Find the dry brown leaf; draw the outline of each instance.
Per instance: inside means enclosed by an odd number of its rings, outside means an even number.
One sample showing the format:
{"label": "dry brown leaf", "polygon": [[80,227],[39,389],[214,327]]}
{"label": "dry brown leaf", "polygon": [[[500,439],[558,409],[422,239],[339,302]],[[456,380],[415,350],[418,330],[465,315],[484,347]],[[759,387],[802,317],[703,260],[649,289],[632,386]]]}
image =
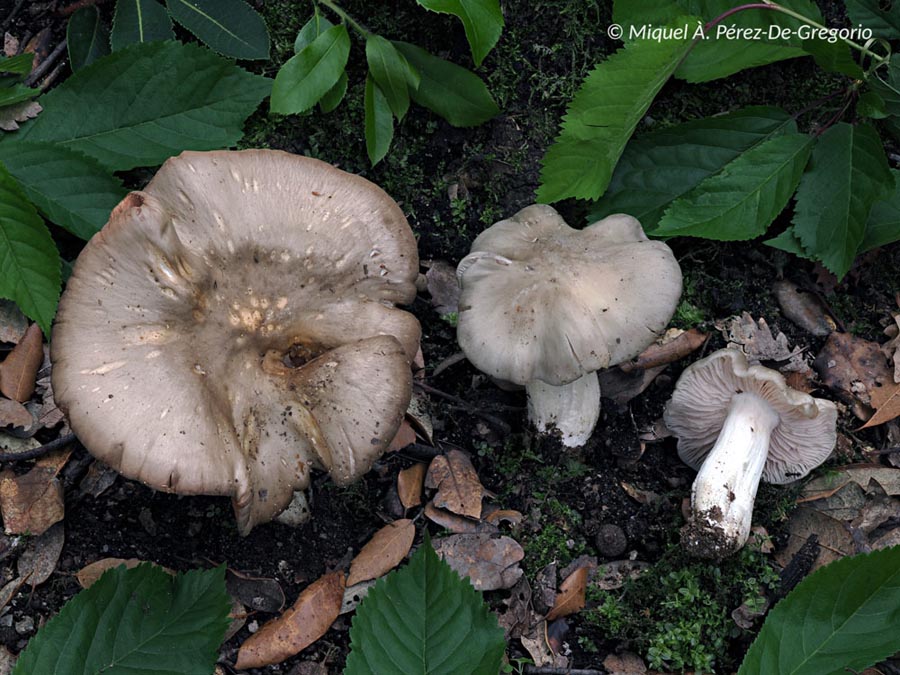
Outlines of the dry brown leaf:
{"label": "dry brown leaf", "polygon": [[618,368],[598,371],[598,375],[602,396],[611,400],[621,407],[645,391],[655,379],[667,367],[665,365],[642,370],[638,369],[627,373]]}
{"label": "dry brown leaf", "polygon": [[523,646],[534,662],[534,665],[539,668],[546,667],[558,669],[566,669],[568,666],[568,659],[560,654],[554,654],[549,645],[547,639],[547,622],[542,620],[532,628],[527,635],[523,635],[520,639]]}
{"label": "dry brown leaf", "polygon": [[33,588],[43,583],[48,579],[55,569],[63,547],[65,539],[63,523],[58,523],[40,535],[32,539],[17,561],[17,571],[20,577],[28,577],[28,582]]}
{"label": "dry brown leaf", "polygon": [[884,386],[876,388],[870,392],[871,404],[875,411],[872,417],[861,428],[867,428],[885,423],[900,416],[900,384],[891,382]]}
{"label": "dry brown leaf", "polygon": [[837,471],[816,478],[805,485],[802,490],[799,502],[812,501],[829,497],[835,494],[847,484],[851,482],[855,483],[865,490],[869,489],[871,480],[877,482],[887,495],[896,496],[900,495],[900,469],[883,466],[879,464],[855,464],[839,468]]}
{"label": "dry brown leaf", "polygon": [[226,588],[230,595],[238,600],[253,611],[263,611],[269,613],[276,613],[282,611],[286,603],[286,598],[280,584],[275,579],[263,577],[255,577],[233,569],[228,569],[226,573]]}
{"label": "dry brown leaf", "polygon": [[773,291],[785,317],[798,326],[815,336],[823,337],[836,330],[837,326],[819,297],[788,280],[784,279],[773,282]]}
{"label": "dry brown leaf", "polygon": [[398,565],[405,557],[411,548],[415,535],[415,527],[411,519],[402,519],[393,522],[380,529],[361,550],[353,560],[346,583],[351,586],[363,581],[379,578]]}
{"label": "dry brown leaf", "polygon": [[20,41],[16,36],[8,32],[4,32],[4,55],[7,57],[11,57],[16,56],[19,52]]}
{"label": "dry brown leaf", "polygon": [[111,557],[98,560],[87,565],[77,572],[75,576],[81,587],[86,589],[93,585],[106,571],[124,565],[128,570],[136,567],[145,561],[135,558],[126,559]]}
{"label": "dry brown leaf", "polygon": [[620,588],[630,579],[636,579],[650,567],[648,563],[640,561],[624,560],[619,560],[601,564],[598,566],[598,570],[592,584],[603,590],[612,590]]}
{"label": "dry brown leaf", "polygon": [[446,455],[439,455],[433,459],[426,475],[425,487],[438,489],[433,499],[434,505],[439,508],[445,508],[457,514],[477,519],[481,516],[484,489],[468,457],[460,450],[449,450]]}
{"label": "dry brown leaf", "polygon": [[820,552],[811,571],[836,560],[855,553],[855,546],[851,535],[842,522],[822,513],[811,506],[801,506],[794,510],[788,522],[789,538],[785,548],[775,553],[775,561],[783,567],[787,565],[811,534],[817,535],[820,548]]}
{"label": "dry brown leaf", "polygon": [[438,260],[432,262],[425,275],[428,291],[431,296],[431,302],[440,316],[457,312],[460,288],[455,267],[446,262]]}
{"label": "dry brown leaf", "polygon": [[0,398],[0,426],[8,426],[19,427],[25,429],[29,428],[34,422],[33,416],[21,403],[5,398]]}
{"label": "dry brown leaf", "polygon": [[824,384],[849,405],[856,416],[866,422],[871,416],[871,396],[874,391],[892,383],[893,375],[887,364],[887,360],[878,344],[846,333],[831,333],[813,365]]}
{"label": "dry brown leaf", "polygon": [[497,509],[486,515],[485,520],[491,524],[498,525],[505,522],[512,527],[518,526],[522,521],[524,517],[522,513],[516,510],[504,509]]}
{"label": "dry brown leaf", "polygon": [[491,524],[480,521],[474,520],[457,515],[446,510],[436,508],[433,503],[429,501],[424,508],[424,513],[426,517],[442,527],[454,533],[459,534],[481,532],[485,531],[492,532],[498,531],[497,527]]}
{"label": "dry brown leaf", "polygon": [[36,101],[24,101],[17,103],[0,108],[0,130],[11,132],[19,129],[19,122],[23,122],[36,117],[43,109],[41,105]]}
{"label": "dry brown leaf", "polygon": [[262,626],[258,632],[250,636],[240,647],[235,668],[239,670],[260,667],[280,662],[300,652],[324,635],[338,616],[341,608],[345,584],[344,574],[339,571],[325,575],[305,589],[292,607],[279,617]]}
{"label": "dry brown leaf", "polygon": [[435,541],[435,550],[458,574],[468,578],[476,590],[485,591],[512,587],[524,573],[518,564],[524,558],[524,551],[520,545],[510,537],[493,535],[488,533],[473,533],[452,535]]}
{"label": "dry brown leaf", "polygon": [[627,373],[636,370],[644,370],[661,366],[677,361],[687,356],[704,344],[707,338],[706,334],[696,329],[691,329],[687,331],[680,331],[676,334],[671,332],[678,329],[670,329],[660,340],[651,345],[635,358],[619,365],[620,370]]}
{"label": "dry brown leaf", "polygon": [[646,675],[647,671],[647,667],[638,655],[630,652],[623,652],[618,655],[610,655],[605,658],[602,665],[610,675]]}
{"label": "dry brown leaf", "polygon": [[523,576],[510,590],[509,597],[502,600],[503,608],[497,612],[498,623],[504,630],[506,639],[522,637],[539,619],[532,606],[532,590],[527,578]]}
{"label": "dry brown leaf", "polygon": [[424,392],[414,389],[410,402],[405,415],[405,419],[409,422],[416,434],[426,441],[429,445],[433,445],[434,428],[430,413],[430,404],[429,400]]}
{"label": "dry brown leaf", "polygon": [[427,467],[425,464],[417,463],[399,472],[397,480],[397,489],[399,498],[404,508],[409,509],[422,504],[422,495]]}
{"label": "dry brown leaf", "polygon": [[42,333],[37,324],[32,324],[27,330],[25,335],[7,356],[0,366],[0,393],[9,398],[21,403],[29,400],[34,390],[37,373],[43,360]]}
{"label": "dry brown leaf", "polygon": [[549,621],[575,613],[581,610],[585,604],[585,597],[589,571],[588,567],[580,567],[572,572],[560,585],[560,591],[552,608],[545,618]]}
{"label": "dry brown leaf", "polygon": [[396,452],[416,442],[416,434],[409,422],[404,418],[397,432],[389,445],[387,452]]}
{"label": "dry brown leaf", "polygon": [[740,317],[734,317],[724,322],[717,322],[716,327],[723,335],[730,347],[741,349],[751,364],[757,364],[763,361],[774,361],[785,364],[779,368],[785,371],[804,372],[809,369],[798,346],[791,350],[786,336],[780,331],[774,334],[763,317],[756,321],[745,311]]}
{"label": "dry brown leaf", "polygon": [[14,344],[18,343],[27,331],[29,323],[27,318],[11,300],[0,299],[0,342],[12,343]]}
{"label": "dry brown leaf", "polygon": [[10,602],[18,593],[21,588],[27,581],[29,577],[18,577],[5,584],[0,591],[0,611],[4,610]]}
{"label": "dry brown leaf", "polygon": [[893,318],[895,322],[884,331],[891,339],[886,343],[882,345],[882,350],[886,357],[893,363],[894,369],[893,378],[896,383],[900,383],[900,314],[894,314]]}
{"label": "dry brown leaf", "polygon": [[12,472],[4,471],[0,476],[0,512],[2,512],[4,529],[7,534],[40,534],[64,518],[64,502],[62,486],[56,478],[57,471],[52,468],[35,466],[32,470],[25,474],[16,477]]}

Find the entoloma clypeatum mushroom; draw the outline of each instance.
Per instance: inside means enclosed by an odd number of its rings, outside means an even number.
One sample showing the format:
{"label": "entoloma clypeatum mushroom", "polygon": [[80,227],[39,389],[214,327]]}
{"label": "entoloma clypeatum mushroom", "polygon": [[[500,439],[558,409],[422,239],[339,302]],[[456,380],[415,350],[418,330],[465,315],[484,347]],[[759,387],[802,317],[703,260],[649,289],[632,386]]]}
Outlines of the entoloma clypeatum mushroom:
{"label": "entoloma clypeatum mushroom", "polygon": [[564,444],[574,448],[587,442],[600,414],[600,393],[596,371],[629,360],[654,341],[673,315],[681,292],[681,271],[669,247],[661,242],[648,240],[636,218],[621,214],[610,216],[579,231],[569,227],[552,207],[535,204],[481,232],[457,270],[462,289],[459,302],[458,341],[469,360],[484,374],[526,386],[530,421],[542,432],[555,426]]}
{"label": "entoloma clypeatum mushroom", "polygon": [[107,225],[88,243],[78,260],[61,303],[52,337],[53,393],[81,441],[95,455],[124,474],[158,489],[184,494],[231,495],[241,533],[271,519],[288,506],[294,492],[308,486],[311,468],[325,469],[339,485],[359,478],[388,446],[399,426],[411,396],[410,363],[417,351],[420,331],[416,318],[395,306],[414,300],[418,261],[415,238],[397,204],[374,184],[319,161],[282,152],[257,151],[185,153],[166,162],[144,191],[130,193],[114,210]]}
{"label": "entoloma clypeatum mushroom", "polygon": [[722,349],[688,367],[680,377],[664,414],[665,425],[678,437],[678,451],[682,460],[699,471],[692,488],[690,520],[682,531],[682,543],[688,550],[702,557],[719,558],[729,555],[744,546],[750,533],[753,507],[760,479],[776,484],[785,484],[803,477],[826,460],[835,445],[837,409],[834,403],[791,389],[780,373],[759,365],[749,365],[743,353],[735,349]]}

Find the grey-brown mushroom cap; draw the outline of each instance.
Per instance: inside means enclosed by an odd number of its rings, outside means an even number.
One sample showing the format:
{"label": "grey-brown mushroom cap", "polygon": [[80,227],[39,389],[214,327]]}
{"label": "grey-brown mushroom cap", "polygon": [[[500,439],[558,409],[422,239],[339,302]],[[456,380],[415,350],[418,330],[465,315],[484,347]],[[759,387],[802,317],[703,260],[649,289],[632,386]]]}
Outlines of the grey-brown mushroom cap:
{"label": "grey-brown mushroom cap", "polygon": [[765,399],[781,419],[770,437],[767,460],[761,477],[769,483],[782,484],[802,478],[828,458],[836,443],[837,408],[833,402],[813,397],[789,387],[781,373],[759,365],[750,366],[742,352],[735,349],[722,349],[692,364],[681,374],[664,414],[665,425],[678,437],[678,451],[682,461],[698,470],[715,443],[727,415],[730,401],[736,393],[751,392]]}
{"label": "grey-brown mushroom cap", "polygon": [[374,184],[318,161],[275,151],[187,153],[166,162],[145,190],[128,195],[80,255],[60,304],[51,347],[54,393],[77,435],[92,453],[126,475],[160,489],[187,494],[232,495],[242,532],[274,516],[289,503],[293,490],[307,486],[311,465],[329,470],[338,482],[349,482],[363,473],[391,442],[411,396],[409,365],[418,348],[419,326],[414,316],[393,306],[413,300],[418,266],[415,240],[398,206]]}
{"label": "grey-brown mushroom cap", "polygon": [[568,226],[555,210],[546,205],[532,205],[481,233],[457,269],[462,288],[459,303],[458,341],[471,362],[484,373],[520,384],[538,380],[554,385],[567,384],[587,373],[630,359],[654,341],[675,312],[682,286],[681,271],[669,247],[661,242],[648,240],[637,220],[627,215],[613,215],[578,231]]}

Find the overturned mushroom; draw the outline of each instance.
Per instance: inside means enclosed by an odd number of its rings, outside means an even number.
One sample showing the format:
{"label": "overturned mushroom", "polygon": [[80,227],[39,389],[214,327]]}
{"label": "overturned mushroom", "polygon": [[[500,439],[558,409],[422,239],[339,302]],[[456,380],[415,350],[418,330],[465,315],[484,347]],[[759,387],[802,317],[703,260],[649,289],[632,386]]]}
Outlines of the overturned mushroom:
{"label": "overturned mushroom", "polygon": [[682,532],[682,542],[691,552],[702,557],[719,558],[729,555],[743,546],[749,536],[754,502],[760,478],[770,483],[785,484],[803,477],[826,460],[835,445],[837,408],[834,403],[789,388],[780,372],[757,365],[750,366],[740,350],[723,349],[689,366],[682,374],[664,414],[666,426],[678,437],[678,451],[682,460],[699,471],[692,488],[692,517]]}
{"label": "overturned mushroom", "polygon": [[482,232],[473,243],[472,252],[458,264],[458,275],[462,288],[459,306],[458,341],[469,360],[483,373],[527,387],[530,419],[541,432],[556,426],[565,445],[575,447],[586,443],[600,414],[600,392],[596,371],[629,360],[654,341],[672,316],[681,293],[681,271],[670,249],[662,242],[648,240],[636,218],[621,214],[610,216],[579,231],[569,227],[553,208],[534,204]]}
{"label": "overturned mushroom", "polygon": [[73,429],[90,452],[126,475],[168,492],[232,496],[240,532],[273,518],[290,504],[294,491],[308,487],[311,467],[325,469],[339,485],[360,478],[389,444],[399,426],[411,395],[410,363],[418,348],[419,326],[414,316],[393,306],[413,300],[418,265],[415,239],[398,205],[376,185],[316,160],[275,151],[234,152],[186,153],[165,163],[144,191],[131,193],[114,209],[109,222],[82,251],[62,299],[52,337],[53,387],[57,403],[68,415]]}

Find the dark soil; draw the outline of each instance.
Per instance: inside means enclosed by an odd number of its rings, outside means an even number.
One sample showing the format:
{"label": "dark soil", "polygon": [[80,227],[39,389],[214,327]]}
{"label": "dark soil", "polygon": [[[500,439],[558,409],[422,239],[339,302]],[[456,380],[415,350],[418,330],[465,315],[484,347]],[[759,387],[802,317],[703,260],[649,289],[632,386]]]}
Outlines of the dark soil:
{"label": "dark soil", "polygon": [[[262,110],[249,122],[244,147],[267,146],[320,157],[381,184],[402,205],[419,240],[421,258],[458,262],[480,230],[532,202],[542,155],[555,133],[561,112],[587,70],[612,48],[603,29],[610,21],[610,4],[579,0],[554,0],[544,3],[505,2],[507,27],[499,45],[479,71],[494,91],[504,113],[476,129],[455,129],[415,105],[399,128],[387,159],[372,170],[365,157],[362,116],[363,54],[356,42],[350,64],[351,88],[341,109],[333,114],[271,118]],[[590,443],[577,454],[563,449],[554,440],[536,440],[524,425],[525,394],[501,391],[464,360],[425,380],[430,386],[467,401],[471,410],[432,395],[431,408],[438,448],[458,447],[470,453],[479,476],[501,507],[522,511],[526,520],[510,534],[525,544],[553,525],[565,535],[561,548],[530,552],[548,559],[526,558],[522,563],[530,580],[552,558],[564,564],[582,552],[606,562],[621,543],[598,536],[605,526],[616,525],[625,536],[625,549],[641,561],[655,562],[677,543],[683,502],[695,473],[679,461],[672,440],[643,444],[638,435],[658,421],[680,371],[694,357],[672,365],[624,409],[605,399],[601,421]],[[67,490],[66,541],[59,567],[48,582],[12,602],[12,625],[0,621],[0,642],[17,652],[34,633],[13,628],[26,615],[39,624],[55,614],[79,588],[73,573],[101,557],[142,558],[178,570],[222,564],[251,575],[277,579],[290,604],[304,586],[329,570],[343,567],[380,526],[399,516],[390,495],[398,470],[417,461],[417,454],[403,451],[384,457],[361,483],[342,489],[317,476],[312,491],[313,520],[297,530],[275,524],[259,526],[246,538],[238,536],[227,499],[167,495],[121,478],[98,497],[78,495],[78,483],[91,460],[82,448],[70,460],[78,466]],[[681,239],[670,242],[685,272],[686,299],[700,314],[693,323],[711,333],[705,354],[725,345],[712,322],[746,311],[785,332],[791,341],[815,355],[824,343],[783,319],[770,286],[782,276],[810,285],[829,278],[813,266],[756,242],[728,244]],[[692,87],[676,81],[667,86],[638,131],[752,104],[780,105],[794,113],[832,84],[807,58],[759,68],[721,82]],[[895,246],[865,257],[841,285],[822,287],[823,295],[850,331],[878,342],[899,288],[900,247]],[[409,2],[365,3],[355,0],[344,8],[389,37],[409,40],[471,67],[463,32],[449,18],[426,12]],[[248,672],[286,675],[301,661],[325,662],[332,672],[340,672],[348,650],[350,615],[343,615],[321,641],[281,665]],[[577,617],[570,619],[566,638],[574,668],[598,668],[607,654],[623,644]],[[262,67],[270,75],[288,55],[293,37],[310,12],[301,2],[256,2],[273,29],[275,63]],[[427,372],[458,351],[453,327],[437,315],[425,294],[411,308],[422,323]],[[54,46],[64,34],[64,22],[54,11],[57,2],[32,3],[7,30],[21,35],[51,25]],[[778,541],[784,527],[783,513],[766,508],[784,496],[784,489],[763,488],[755,517]],[[245,626],[222,650],[225,673],[249,631]],[[852,437],[877,449],[886,446],[883,430],[855,431]],[[573,224],[584,223],[585,204],[561,203],[560,212]],[[500,417],[513,431],[506,436],[471,409]],[[737,660],[751,635],[736,638],[731,656]],[[840,427],[854,430],[859,422],[844,414]],[[438,528],[418,518],[419,535],[428,526],[435,535]],[[510,656],[524,656],[517,642],[510,644]],[[263,612],[251,618],[259,625],[272,617]],[[2,562],[10,575],[15,562],[9,557]],[[498,607],[502,593],[485,597]],[[861,450],[855,441],[845,462]],[[129,176],[137,188],[144,176]],[[111,3],[101,5],[108,18]]]}

